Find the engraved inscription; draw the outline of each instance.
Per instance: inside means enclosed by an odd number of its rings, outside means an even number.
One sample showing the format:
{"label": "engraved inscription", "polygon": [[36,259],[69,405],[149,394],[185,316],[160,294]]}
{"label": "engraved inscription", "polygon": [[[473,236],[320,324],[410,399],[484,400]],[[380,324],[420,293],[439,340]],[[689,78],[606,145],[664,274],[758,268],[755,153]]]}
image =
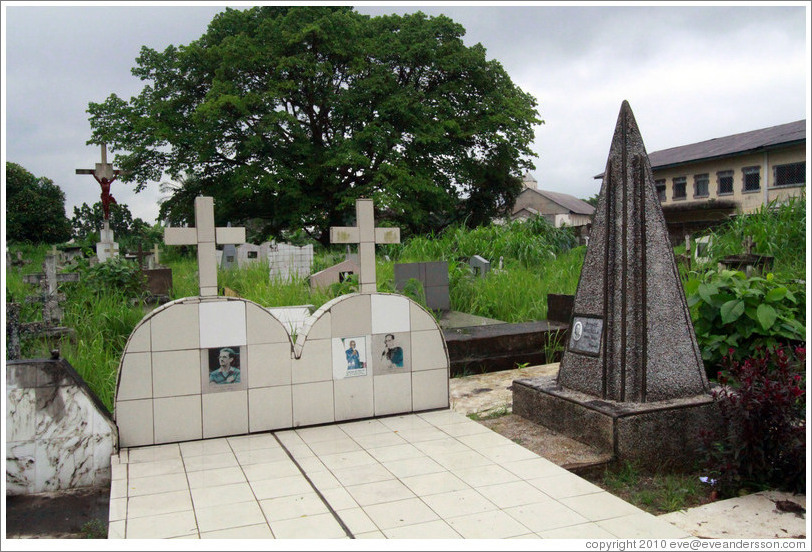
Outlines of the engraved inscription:
{"label": "engraved inscription", "polygon": [[572,351],[590,354],[599,354],[602,335],[603,323],[603,319],[577,316],[573,320],[573,324],[568,348]]}

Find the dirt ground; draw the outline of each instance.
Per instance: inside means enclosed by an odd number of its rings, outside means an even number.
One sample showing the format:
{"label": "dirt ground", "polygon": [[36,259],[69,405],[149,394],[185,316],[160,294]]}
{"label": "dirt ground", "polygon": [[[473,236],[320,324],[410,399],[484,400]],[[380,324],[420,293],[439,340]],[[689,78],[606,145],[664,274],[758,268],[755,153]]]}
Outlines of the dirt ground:
{"label": "dirt ground", "polygon": [[99,530],[106,536],[109,507],[109,488],[103,489],[83,489],[71,492],[49,493],[19,496],[7,496],[5,506],[6,538],[81,538],[100,537]]}

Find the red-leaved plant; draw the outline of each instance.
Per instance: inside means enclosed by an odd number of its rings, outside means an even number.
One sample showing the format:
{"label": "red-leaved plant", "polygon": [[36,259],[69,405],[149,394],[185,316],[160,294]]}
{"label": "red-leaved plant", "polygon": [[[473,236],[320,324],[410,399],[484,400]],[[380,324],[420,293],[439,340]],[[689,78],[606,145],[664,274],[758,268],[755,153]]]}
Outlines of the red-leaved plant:
{"label": "red-leaved plant", "polygon": [[713,393],[721,412],[723,422],[722,435],[705,435],[706,466],[721,496],[732,496],[743,489],[747,490],[778,489],[796,492],[805,492],[806,483],[805,460],[805,398],[806,392],[805,371],[805,346],[797,346],[789,354],[781,346],[768,349],[758,349],[753,357],[736,361],[732,349],[723,363],[725,370],[718,374],[719,388]]}

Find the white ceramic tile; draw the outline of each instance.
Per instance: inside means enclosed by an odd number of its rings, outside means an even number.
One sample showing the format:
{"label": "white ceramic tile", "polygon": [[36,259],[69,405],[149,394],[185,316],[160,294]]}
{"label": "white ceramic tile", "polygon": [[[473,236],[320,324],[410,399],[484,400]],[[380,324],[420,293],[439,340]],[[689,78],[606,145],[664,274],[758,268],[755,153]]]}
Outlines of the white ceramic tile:
{"label": "white ceramic tile", "polygon": [[443,454],[433,454],[433,459],[448,470],[455,471],[461,469],[492,464],[492,461],[475,451],[471,451],[465,452],[458,452]]}
{"label": "white ceramic tile", "polygon": [[294,384],[327,381],[333,380],[332,353],[332,346],[330,340],[308,340],[304,346],[301,358],[294,362],[292,368],[292,381]]}
{"label": "white ceramic tile", "polygon": [[374,376],[374,388],[375,416],[382,416],[391,414],[411,412],[412,405],[411,386],[411,373],[407,373],[383,375],[384,376]]}
{"label": "white ceramic tile", "polygon": [[191,510],[127,520],[126,525],[126,539],[151,539],[168,538],[191,535],[197,535],[197,526],[195,518],[195,513]]}
{"label": "white ceramic tile", "polygon": [[477,451],[482,450],[489,449],[493,447],[521,447],[497,432],[492,431],[489,433],[482,433],[463,436],[456,438],[462,443]]}
{"label": "white ceramic tile", "polygon": [[175,351],[152,352],[152,382],[154,397],[170,397],[183,395],[200,394],[201,387],[200,380],[200,354],[198,350],[179,350]]}
{"label": "white ceramic tile", "polygon": [[260,306],[250,302],[245,303],[247,321],[246,336],[248,344],[283,343],[291,347],[291,340],[288,333],[281,323],[268,312]]}
{"label": "white ceramic tile", "polygon": [[498,445],[493,447],[477,448],[477,451],[498,464],[509,462],[539,458],[537,454],[521,446],[510,446]]}
{"label": "white ceramic tile", "polygon": [[417,498],[409,498],[407,499],[376,504],[364,507],[364,511],[380,530],[385,531],[392,528],[439,520],[439,516],[421,500]]}
{"label": "white ceramic tile", "polygon": [[331,316],[330,312],[323,312],[318,318],[314,318],[311,322],[311,324],[307,333],[307,339],[330,339],[332,336]]}
{"label": "white ceramic tile", "polygon": [[231,451],[227,453],[217,453],[201,456],[184,457],[184,463],[187,473],[202,470],[212,470],[230,467],[238,467],[239,465],[235,456]]}
{"label": "white ceramic tile", "polygon": [[123,357],[120,370],[118,387],[116,396],[116,400],[124,400],[143,399],[152,397],[152,379],[151,356],[149,352],[127,352]]}
{"label": "white ceramic tile", "polygon": [[359,437],[390,432],[391,430],[380,422],[380,421],[376,419],[374,420],[364,420],[339,424],[339,427],[348,435],[354,438]]}
{"label": "white ceramic tile", "polygon": [[413,409],[416,411],[439,408],[446,408],[450,405],[449,398],[449,381],[448,370],[445,368],[436,370],[412,371],[412,393]]}
{"label": "white ceramic tile", "polygon": [[216,298],[218,286],[217,283],[217,261],[215,245],[212,241],[208,243],[198,243],[197,253],[198,255],[198,276],[200,288],[200,295],[205,297]]}
{"label": "white ceramic tile", "polygon": [[604,491],[587,495],[582,495],[560,499],[560,502],[586,518],[590,521],[598,521],[621,516],[637,514],[642,511],[638,508],[609,493]]}
{"label": "white ceramic tile", "polygon": [[200,348],[210,348],[232,346],[241,346],[247,344],[246,310],[246,303],[242,301],[220,300],[222,301],[200,302],[199,313]]}
{"label": "white ceramic tile", "polygon": [[373,243],[361,243],[358,247],[360,266],[359,282],[360,291],[364,293],[372,293],[377,291],[376,280],[376,269],[375,246]]}
{"label": "white ceramic tile", "polygon": [[247,369],[250,374],[249,383],[250,388],[290,385],[292,378],[292,350],[289,343],[277,343],[275,344],[249,344],[247,348]]}
{"label": "white ceramic tile", "polygon": [[294,495],[264,500],[260,501],[260,506],[268,522],[272,524],[277,521],[321,514],[330,512],[318,496],[314,493],[307,494]]}
{"label": "white ceramic tile", "polygon": [[256,497],[259,501],[280,497],[305,494],[309,494],[314,492],[312,488],[303,475],[296,475],[253,481],[249,482]]}
{"label": "white ceramic tile", "polygon": [[438,330],[428,330],[424,331],[413,331],[411,335],[412,363],[412,371],[431,370],[449,367],[448,355],[446,348],[442,332]]}
{"label": "white ceramic tile", "polygon": [[320,490],[326,490],[343,486],[334,475],[321,464],[321,465],[324,468],[316,471],[309,470],[307,466],[300,464],[301,468],[304,470],[314,487]]}
{"label": "white ceramic tile", "polygon": [[153,462],[142,462],[130,464],[127,470],[127,477],[134,479],[142,477],[152,477],[162,475],[180,473],[184,473],[185,469],[181,458],[172,458],[171,459],[161,460]]}
{"label": "white ceramic tile", "polygon": [[267,523],[260,523],[260,524],[224,529],[215,531],[205,532],[200,534],[200,539],[273,539],[274,537]]}
{"label": "white ceramic tile", "polygon": [[206,394],[202,396],[203,416],[203,438],[207,438],[248,433],[248,398],[247,391],[235,391],[227,392]]}
{"label": "white ceramic tile", "polygon": [[418,417],[446,431],[447,426],[453,426],[457,428],[462,424],[488,431],[490,430],[468,418],[464,415],[451,409],[439,410],[429,412],[425,412],[417,414]]}
{"label": "white ceramic tile", "polygon": [[386,502],[391,502],[415,497],[414,493],[407,487],[396,479],[382,481],[351,486],[345,488],[360,506],[365,507]]}
{"label": "white ceramic tile", "polygon": [[342,487],[335,487],[333,488],[320,490],[323,497],[334,511],[360,507],[357,503],[347,491]]}
{"label": "white ceramic tile", "polygon": [[380,462],[384,462],[424,456],[424,453],[411,444],[404,442],[405,444],[384,446],[382,447],[368,448],[367,452]]}
{"label": "white ceramic tile", "polygon": [[326,467],[332,471],[374,464],[378,463],[372,456],[365,451],[353,451],[321,456],[320,460]]}
{"label": "white ceramic tile", "polygon": [[525,481],[510,481],[506,482],[476,486],[476,491],[501,508],[506,508],[548,500],[549,496]]}
{"label": "white ceramic tile", "polygon": [[127,514],[127,498],[111,498],[109,501],[108,521],[126,520]]}
{"label": "white ceramic tile", "polygon": [[595,523],[601,528],[618,538],[644,538],[655,534],[658,538],[675,539],[684,539],[692,536],[675,526],[646,512],[641,511],[634,514],[602,520]]}
{"label": "white ceramic tile", "polygon": [[388,529],[384,531],[387,538],[392,539],[457,539],[461,538],[460,534],[456,531],[444,520],[437,520]]}
{"label": "white ceramic tile", "polygon": [[435,512],[441,517],[446,519],[458,516],[463,516],[491,510],[498,510],[497,506],[472,489],[463,489],[463,490],[434,494],[420,498]]}
{"label": "white ceramic tile", "polygon": [[385,333],[410,332],[410,303],[409,299],[401,295],[389,294],[375,294],[370,297],[371,301],[372,330],[371,333],[376,334]]}
{"label": "white ceramic tile", "polygon": [[256,434],[236,436],[225,438],[231,449],[236,453],[246,451],[273,449],[281,449],[281,446],[272,433],[258,433]]}
{"label": "white ceramic tile", "polygon": [[145,517],[184,511],[192,510],[192,502],[188,490],[168,492],[131,497],[128,499],[127,510],[127,519],[131,520],[136,518]]}
{"label": "white ceramic tile", "polygon": [[398,433],[403,439],[414,444],[416,443],[441,439],[449,439],[449,436],[439,429],[435,427],[428,427],[428,428],[409,430],[400,430]]}
{"label": "white ceramic tile", "polygon": [[345,486],[350,486],[387,480],[395,478],[395,475],[384,466],[376,463],[377,464],[368,464],[356,467],[337,469],[333,470],[333,475],[335,479]]}
{"label": "white ceramic tile", "polygon": [[439,327],[435,319],[428,311],[418,304],[413,301],[410,301],[410,319],[411,331],[430,330],[438,330]]}
{"label": "white ceramic tile", "polygon": [[427,455],[442,455],[463,452],[470,452],[471,448],[455,439],[453,438],[448,437],[416,442],[413,445]]}
{"label": "white ceramic tile", "polygon": [[595,523],[587,523],[539,532],[538,537],[546,539],[616,539],[615,535],[602,528]]}
{"label": "white ceramic tile", "polygon": [[330,381],[292,385],[293,401],[293,423],[294,427],[334,422],[333,387],[333,383],[331,379]]}
{"label": "white ceramic tile", "polygon": [[348,436],[327,441],[320,441],[309,444],[309,447],[314,454],[321,456],[353,451],[364,450],[361,446]]}
{"label": "white ceramic tile", "polygon": [[447,523],[465,539],[496,539],[517,537],[528,533],[528,529],[523,525],[502,511],[498,510],[491,510],[447,519]]}
{"label": "white ceramic tile", "polygon": [[166,444],[139,448],[131,448],[126,451],[121,451],[126,453],[127,458],[122,460],[128,463],[149,462],[155,462],[159,461],[179,458],[181,457],[179,444]]}
{"label": "white ceramic tile", "polygon": [[495,464],[489,464],[489,465],[458,469],[453,472],[469,485],[473,487],[478,487],[487,485],[513,482],[520,481],[520,478],[514,474]]}
{"label": "white ceramic tile", "polygon": [[194,395],[164,398],[155,398],[154,406],[155,443],[168,443],[202,438],[201,395]]}
{"label": "white ceramic tile", "polygon": [[286,451],[280,447],[273,448],[236,451],[235,455],[240,465],[245,466],[255,464],[263,464],[273,462],[289,461],[289,458]]}
{"label": "white ceramic tile", "polygon": [[557,502],[551,499],[545,502],[541,502],[502,509],[517,521],[535,533],[586,523],[590,520]]}
{"label": "white ceramic tile", "polygon": [[[294,434],[303,442],[309,445],[316,442],[343,439],[347,437],[347,433],[343,431],[342,426],[332,424],[323,426],[302,428],[295,430]],[[291,444],[280,436],[280,440],[287,446]]]}
{"label": "white ceramic tile", "polygon": [[292,405],[292,388],[287,386],[248,389],[249,421],[249,430],[253,432],[270,430],[291,427],[293,422]]}
{"label": "white ceramic tile", "polygon": [[271,523],[271,528],[277,539],[290,539],[294,538],[313,539],[344,538],[347,535],[331,514],[319,514],[321,515],[310,516],[294,519],[278,521]]}
{"label": "white ceramic tile", "polygon": [[125,348],[126,352],[148,352],[151,350],[150,319],[138,324],[130,335]]}
{"label": "white ceramic tile", "polygon": [[528,480],[528,483],[532,485],[552,498],[559,499],[582,495],[603,492],[602,488],[595,485],[586,480],[568,472],[553,476]]}
{"label": "white ceramic tile", "polygon": [[334,393],[335,420],[339,421],[371,417],[374,413],[373,390],[373,380],[371,375],[347,378],[335,380],[333,385]]}
{"label": "white ceramic tile", "polygon": [[153,352],[158,351],[189,349],[199,349],[199,328],[198,303],[185,304],[180,303],[171,305],[151,318],[150,323],[151,342]]}
{"label": "white ceramic tile", "polygon": [[354,535],[358,538],[360,534],[377,531],[377,527],[367,515],[361,507],[355,507],[338,511],[338,514],[342,521]]}
{"label": "white ceramic tile", "polygon": [[546,459],[539,458],[516,461],[502,463],[502,467],[515,474],[521,478],[527,480],[558,475],[567,470],[565,470]]}
{"label": "white ceramic tile", "polygon": [[189,485],[192,490],[246,482],[246,475],[240,467],[228,467],[188,472],[187,475]]}
{"label": "white ceramic tile", "polygon": [[124,539],[126,532],[126,520],[119,520],[117,521],[110,521],[108,525],[108,539]]}
{"label": "white ceramic tile", "polygon": [[417,475],[421,475],[446,471],[445,468],[430,458],[425,457],[421,457],[398,460],[394,460],[386,463],[386,469],[393,473],[398,478],[403,478]]}
{"label": "white ceramic tile", "polygon": [[385,535],[379,531],[369,531],[371,532],[358,533],[354,534],[356,539],[386,539]]}
{"label": "white ceramic tile", "polygon": [[127,495],[131,498],[136,496],[140,496],[152,494],[159,494],[174,491],[188,491],[188,485],[186,475],[182,473],[177,473],[148,477],[127,480]]}
{"label": "white ceramic tile", "polygon": [[437,494],[470,489],[468,485],[449,471],[437,472],[401,478],[402,482],[417,495],[422,497]]}
{"label": "white ceramic tile", "polygon": [[254,501],[231,504],[226,509],[220,506],[216,506],[205,508],[196,508],[195,512],[200,533],[208,532],[231,528],[255,525],[265,523],[266,521],[258,503]]}
{"label": "white ceramic tile", "polygon": [[191,489],[191,496],[195,509],[207,508],[222,505],[227,505],[255,500],[253,492],[250,486],[247,482],[238,482],[229,484],[214,486],[196,487]]}
{"label": "white ceramic tile", "polygon": [[389,416],[380,419],[380,422],[385,426],[391,430],[401,432],[401,431],[421,429],[430,429],[435,427],[418,415],[408,414],[403,415]]}
{"label": "white ceramic tile", "polygon": [[331,335],[333,338],[342,337],[347,337],[371,334],[371,316],[370,295],[349,295],[343,297],[330,308],[332,330]]}
{"label": "white ceramic tile", "polygon": [[179,447],[183,457],[188,457],[206,455],[228,453],[232,451],[227,439],[223,438],[203,440],[189,442],[179,443]]}
{"label": "white ceramic tile", "polygon": [[386,433],[378,433],[358,436],[354,437],[354,441],[364,448],[369,449],[374,449],[407,444],[407,442],[396,433],[388,430]]}
{"label": "white ceramic tile", "polygon": [[119,444],[123,447],[130,447],[154,444],[153,423],[153,407],[151,398],[131,401],[116,401],[116,421],[119,431]]}
{"label": "white ceramic tile", "polygon": [[295,464],[289,460],[279,460],[270,462],[250,464],[241,466],[241,470],[249,482],[259,481],[269,479],[301,475],[301,472]]}

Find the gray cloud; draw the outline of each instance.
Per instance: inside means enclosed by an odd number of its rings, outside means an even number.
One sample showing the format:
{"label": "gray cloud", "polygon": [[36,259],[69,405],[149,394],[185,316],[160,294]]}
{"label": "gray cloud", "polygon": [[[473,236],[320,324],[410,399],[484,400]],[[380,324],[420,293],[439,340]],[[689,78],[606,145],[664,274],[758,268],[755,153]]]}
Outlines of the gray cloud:
{"label": "gray cloud", "polygon": [[[603,170],[620,103],[629,100],[650,151],[806,118],[810,60],[805,35],[809,15],[807,6],[625,6],[459,5],[440,6],[361,6],[357,11],[371,15],[420,11],[432,16],[444,13],[466,29],[465,44],[482,43],[489,58],[501,62],[516,85],[537,98],[543,124],[536,129],[534,174],[542,187],[586,198],[598,191],[599,183],[591,178]],[[6,95],[5,132],[7,161],[17,162],[36,175],[49,177],[66,191],[68,216],[76,205],[98,201],[99,188],[91,178],[74,175],[74,168],[92,167],[99,157],[98,147],[84,145],[91,134],[86,111],[89,102],[101,102],[112,92],[128,100],[145,85],[130,74],[142,44],[161,51],[169,44],[184,45],[200,37],[221,6],[124,6],[112,4],[97,6],[3,6],[6,25],[4,38]],[[139,195],[123,185],[112,191],[119,202],[128,204],[134,215],[153,223],[157,214],[158,186],[155,182]]]}

